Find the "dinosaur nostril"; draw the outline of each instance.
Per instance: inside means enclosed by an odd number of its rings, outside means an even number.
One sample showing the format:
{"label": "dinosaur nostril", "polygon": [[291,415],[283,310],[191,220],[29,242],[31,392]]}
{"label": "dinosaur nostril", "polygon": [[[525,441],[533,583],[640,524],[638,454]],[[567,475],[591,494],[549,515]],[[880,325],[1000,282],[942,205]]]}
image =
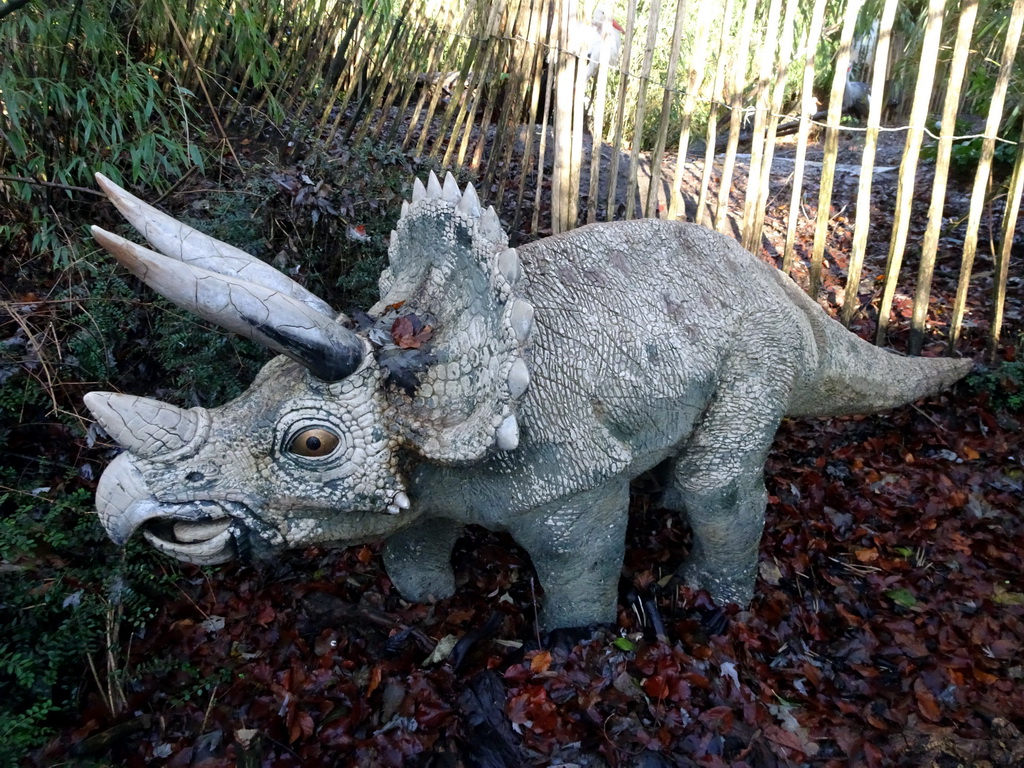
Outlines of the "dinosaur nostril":
{"label": "dinosaur nostril", "polygon": [[192,471],[186,475],[185,480],[191,483],[197,483],[203,481],[206,477],[200,472],[196,471]]}

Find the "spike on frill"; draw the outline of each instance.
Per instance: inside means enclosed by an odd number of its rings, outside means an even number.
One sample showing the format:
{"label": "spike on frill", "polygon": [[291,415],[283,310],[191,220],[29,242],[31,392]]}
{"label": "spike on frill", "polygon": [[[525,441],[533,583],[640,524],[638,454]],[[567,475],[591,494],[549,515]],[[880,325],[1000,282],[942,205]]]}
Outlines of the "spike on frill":
{"label": "spike on frill", "polygon": [[422,200],[426,199],[427,195],[426,189],[421,180],[418,177],[414,179],[412,194],[412,203],[414,204]]}
{"label": "spike on frill", "polygon": [[432,170],[429,174],[426,189],[427,198],[433,199],[442,198],[442,187],[435,173]]}
{"label": "spike on frill", "polygon": [[476,191],[472,184],[467,184],[460,200],[457,205],[458,210],[472,217],[476,218],[480,217],[482,211]]}
{"label": "spike on frill", "polygon": [[450,172],[446,173],[441,196],[444,201],[455,204],[461,199],[461,193],[456,180],[452,174]]}

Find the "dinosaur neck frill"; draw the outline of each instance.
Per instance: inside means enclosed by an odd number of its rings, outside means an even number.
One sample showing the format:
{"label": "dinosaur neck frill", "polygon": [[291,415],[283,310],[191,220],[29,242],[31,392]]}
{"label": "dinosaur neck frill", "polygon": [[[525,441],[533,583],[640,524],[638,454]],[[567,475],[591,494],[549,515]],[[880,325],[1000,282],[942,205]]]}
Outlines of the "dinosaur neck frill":
{"label": "dinosaur neck frill", "polygon": [[491,449],[514,450],[520,438],[515,405],[530,384],[526,356],[534,309],[518,292],[523,283],[520,263],[492,208],[483,209],[471,184],[461,192],[450,173],[442,186],[432,173],[426,186],[416,182],[411,203],[406,203],[391,240],[388,266],[381,278],[381,300],[370,313],[379,313],[397,304],[433,321],[432,351],[435,361],[424,372],[414,393],[393,391],[389,397],[396,422],[403,423],[412,446],[425,457],[440,463],[456,464],[477,460]]}

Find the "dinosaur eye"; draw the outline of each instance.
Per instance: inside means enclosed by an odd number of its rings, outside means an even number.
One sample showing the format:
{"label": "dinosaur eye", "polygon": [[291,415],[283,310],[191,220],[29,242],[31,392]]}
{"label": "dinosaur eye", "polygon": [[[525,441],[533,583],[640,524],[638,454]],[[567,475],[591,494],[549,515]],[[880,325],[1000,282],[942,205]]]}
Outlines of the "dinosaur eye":
{"label": "dinosaur eye", "polygon": [[338,436],[323,428],[312,428],[303,431],[293,438],[289,447],[290,452],[299,455],[309,457],[321,457],[326,456],[333,452],[340,442]]}

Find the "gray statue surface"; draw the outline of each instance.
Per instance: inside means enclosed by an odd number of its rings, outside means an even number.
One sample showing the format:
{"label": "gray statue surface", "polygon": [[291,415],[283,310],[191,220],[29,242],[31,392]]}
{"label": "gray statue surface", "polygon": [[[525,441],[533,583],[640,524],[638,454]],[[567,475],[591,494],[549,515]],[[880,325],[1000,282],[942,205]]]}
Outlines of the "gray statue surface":
{"label": "gray statue surface", "polygon": [[837,324],[784,274],[762,263],[725,236],[690,224],[653,219],[597,224],[512,249],[493,208],[482,209],[475,190],[431,175],[426,186],[417,179],[390,241],[389,262],[380,279],[380,302],[353,322],[283,274],[244,252],[187,227],[97,175],[107,196],[159,254],[94,226],[94,237],[126,267],[175,304],[282,353],[266,365],[246,393],[222,407],[182,409],[155,400],[105,392],[88,393],[85,403],[105,430],[126,449],[106,468],[96,492],[99,518],[113,541],[123,543],[138,529],[155,548],[183,561],[216,565],[237,556],[265,557],[280,548],[332,542],[344,546],[384,539],[384,565],[400,593],[411,602],[443,598],[455,591],[451,549],[465,524],[508,532],[529,553],[545,593],[541,624],[548,629],[614,622],[632,478],[656,467],[667,480],[660,503],[685,514],[695,539],[681,576],[721,602],[751,600],[766,504],[762,465],[783,416],[824,416],[877,411],[913,401],[952,384],[972,367],[968,360],[905,358],[874,347]]}

